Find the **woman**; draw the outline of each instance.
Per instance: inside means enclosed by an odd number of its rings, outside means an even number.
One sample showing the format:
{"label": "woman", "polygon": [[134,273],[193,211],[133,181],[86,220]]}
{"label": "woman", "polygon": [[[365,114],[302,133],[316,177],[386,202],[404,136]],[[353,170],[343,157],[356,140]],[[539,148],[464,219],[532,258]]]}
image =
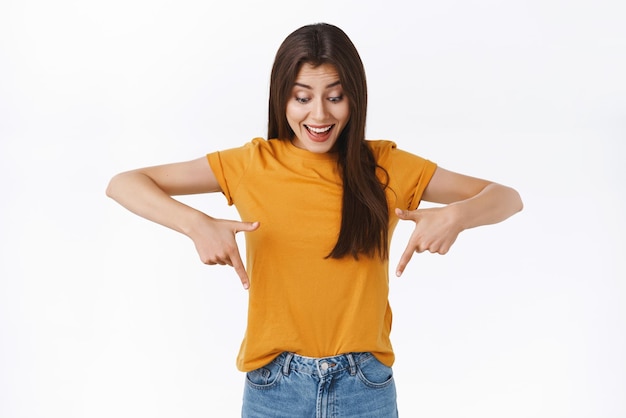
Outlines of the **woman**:
{"label": "woman", "polygon": [[[399,277],[415,252],[446,253],[462,230],[502,221],[523,208],[518,192],[502,185],[448,171],[427,160],[397,149],[391,141],[365,141],[367,94],[365,73],[357,50],[343,31],[327,23],[304,26],[288,36],[277,51],[270,82],[268,140],[257,138],[239,148],[216,152],[192,161],[139,169],[114,176],[106,193],[134,213],[190,236],[203,263],[232,265],[249,293],[248,328],[236,363],[247,374],[242,413],[243,417],[397,417],[396,396],[391,367],[395,358],[390,341],[391,313],[388,301],[388,257],[391,235],[399,219],[415,221],[415,229],[395,271]],[[244,222],[215,219],[176,200],[170,196],[221,191],[230,203],[236,206]],[[234,235],[243,230],[246,235],[246,267],[241,259]],[[417,209],[421,200],[445,204],[437,208]]]}

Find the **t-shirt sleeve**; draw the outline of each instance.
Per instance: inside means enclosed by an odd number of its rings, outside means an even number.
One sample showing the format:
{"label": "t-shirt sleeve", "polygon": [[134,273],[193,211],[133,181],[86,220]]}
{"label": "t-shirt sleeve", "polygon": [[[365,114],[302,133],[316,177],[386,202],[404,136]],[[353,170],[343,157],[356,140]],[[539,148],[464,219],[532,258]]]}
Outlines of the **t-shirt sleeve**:
{"label": "t-shirt sleeve", "polygon": [[403,190],[404,199],[401,203],[405,205],[406,209],[415,210],[421,201],[424,192],[436,170],[437,166],[434,162],[402,150],[394,149],[392,152],[392,165],[391,169],[395,177]]}
{"label": "t-shirt sleeve", "polygon": [[391,141],[373,141],[372,146],[378,162],[389,173],[389,186],[395,199],[395,206],[404,209],[414,210],[418,207],[424,192],[437,167],[435,163],[414,154],[398,149],[395,143]]}
{"label": "t-shirt sleeve", "polygon": [[257,140],[253,140],[252,142],[248,143],[241,147],[228,149],[207,154],[207,158],[210,166],[214,174],[229,205],[235,204],[235,196],[237,188],[247,169],[255,151]]}

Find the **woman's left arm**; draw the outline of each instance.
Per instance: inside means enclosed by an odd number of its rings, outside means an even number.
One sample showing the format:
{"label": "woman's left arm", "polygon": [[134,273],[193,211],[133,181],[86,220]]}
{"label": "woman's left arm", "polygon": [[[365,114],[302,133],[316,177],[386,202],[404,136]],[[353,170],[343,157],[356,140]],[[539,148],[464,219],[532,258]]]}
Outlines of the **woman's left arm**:
{"label": "woman's left arm", "polygon": [[449,171],[438,167],[423,194],[422,200],[437,203],[445,204],[445,206],[411,211],[396,209],[397,216],[401,219],[414,221],[416,225],[397,267],[396,275],[400,276],[414,253],[428,251],[432,253],[446,254],[460,233],[464,230],[478,226],[498,223],[506,219],[522,209],[523,204],[518,192],[511,188],[499,184]]}

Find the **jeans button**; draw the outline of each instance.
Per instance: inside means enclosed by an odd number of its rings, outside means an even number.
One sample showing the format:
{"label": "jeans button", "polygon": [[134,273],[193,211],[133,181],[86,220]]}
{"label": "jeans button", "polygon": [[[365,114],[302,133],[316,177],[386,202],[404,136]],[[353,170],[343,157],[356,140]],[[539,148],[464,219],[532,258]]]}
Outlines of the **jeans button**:
{"label": "jeans button", "polygon": [[329,364],[326,362],[322,362],[320,365],[322,371],[326,371],[329,367]]}

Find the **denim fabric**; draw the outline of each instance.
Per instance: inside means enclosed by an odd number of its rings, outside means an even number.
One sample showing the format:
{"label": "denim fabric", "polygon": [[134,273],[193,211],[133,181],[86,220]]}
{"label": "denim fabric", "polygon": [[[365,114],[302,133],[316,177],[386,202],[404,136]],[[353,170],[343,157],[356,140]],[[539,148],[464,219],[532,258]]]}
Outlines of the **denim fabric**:
{"label": "denim fabric", "polygon": [[354,353],[323,358],[310,358],[284,352],[266,366],[247,373],[243,399],[242,418],[393,418],[398,417],[395,385],[391,368],[381,364],[371,353]]}

